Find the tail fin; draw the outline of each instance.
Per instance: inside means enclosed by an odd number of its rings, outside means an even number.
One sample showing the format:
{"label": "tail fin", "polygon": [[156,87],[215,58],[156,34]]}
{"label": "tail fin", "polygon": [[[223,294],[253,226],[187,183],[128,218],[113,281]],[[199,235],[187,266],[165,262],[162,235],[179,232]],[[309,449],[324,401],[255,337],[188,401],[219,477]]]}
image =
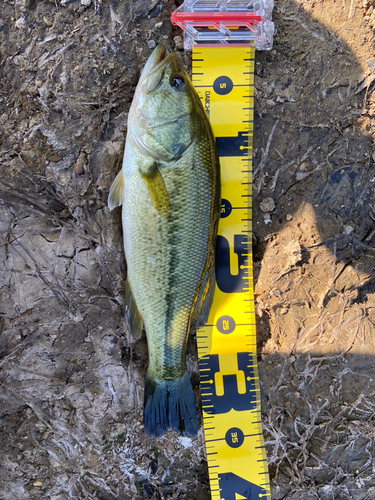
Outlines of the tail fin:
{"label": "tail fin", "polygon": [[191,436],[196,436],[198,429],[198,422],[195,402],[189,375],[187,372],[180,378],[175,380],[163,380],[153,379],[147,376],[146,379],[144,405],[144,426],[146,434],[151,438],[162,436],[169,429],[175,430],[181,434]]}

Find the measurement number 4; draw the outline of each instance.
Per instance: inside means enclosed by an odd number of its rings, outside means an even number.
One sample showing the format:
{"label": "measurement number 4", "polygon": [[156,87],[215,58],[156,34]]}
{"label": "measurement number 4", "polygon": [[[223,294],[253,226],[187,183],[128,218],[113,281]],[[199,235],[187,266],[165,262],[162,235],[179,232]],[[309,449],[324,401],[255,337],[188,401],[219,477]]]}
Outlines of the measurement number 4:
{"label": "measurement number 4", "polygon": [[267,497],[267,493],[265,489],[246,480],[240,477],[233,473],[223,473],[218,475],[220,492],[220,496],[221,500],[236,500],[238,494],[242,498],[248,500],[259,500]]}

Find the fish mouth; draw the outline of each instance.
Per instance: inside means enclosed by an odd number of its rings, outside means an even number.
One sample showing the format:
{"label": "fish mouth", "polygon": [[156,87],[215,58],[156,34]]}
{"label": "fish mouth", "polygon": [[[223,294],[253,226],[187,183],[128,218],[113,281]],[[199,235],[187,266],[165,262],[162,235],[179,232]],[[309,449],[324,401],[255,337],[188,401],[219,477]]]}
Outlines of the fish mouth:
{"label": "fish mouth", "polygon": [[151,54],[148,59],[140,77],[140,81],[141,81],[150,76],[161,68],[169,64],[170,61],[175,58],[175,54],[172,52],[166,56],[166,49],[164,45],[158,45]]}
{"label": "fish mouth", "polygon": [[165,59],[166,49],[164,45],[158,45],[150,55],[145,67],[148,71],[146,72],[150,72],[154,70],[156,66],[157,66]]}

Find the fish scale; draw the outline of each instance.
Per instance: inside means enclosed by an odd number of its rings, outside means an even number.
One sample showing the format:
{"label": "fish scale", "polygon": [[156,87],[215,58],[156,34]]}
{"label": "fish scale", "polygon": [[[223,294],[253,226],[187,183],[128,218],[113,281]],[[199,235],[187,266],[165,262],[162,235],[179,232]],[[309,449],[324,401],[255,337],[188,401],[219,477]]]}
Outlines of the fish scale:
{"label": "fish scale", "polygon": [[[173,352],[174,347],[179,353],[186,339],[190,309],[197,283],[200,277],[202,264],[206,257],[206,248],[196,248],[195,240],[201,236],[196,234],[195,225],[197,213],[207,214],[206,220],[209,216],[209,209],[204,191],[201,186],[207,184],[202,174],[196,183],[191,181],[192,170],[184,168],[183,162],[190,164],[191,158],[179,160],[173,168],[189,175],[180,174],[176,177],[173,171],[161,170],[170,201],[172,216],[167,219],[161,219],[150,204],[145,192],[138,203],[136,193],[144,190],[142,178],[134,176],[134,180],[127,183],[125,190],[125,197],[128,202],[123,211],[123,218],[125,249],[129,270],[129,282],[133,292],[137,297],[137,305],[143,317],[148,338],[156,337],[159,347],[150,351],[150,369],[158,373],[159,378],[163,378],[164,362],[169,367],[171,354],[166,357],[162,352]],[[144,269],[143,263],[151,253],[155,255],[159,265],[154,267],[157,279]],[[153,235],[152,240],[145,239],[140,246],[137,241],[150,231]],[[138,153],[128,163],[137,165],[143,160]],[[180,376],[186,371],[181,362],[175,368]],[[184,281],[184,287],[172,284],[176,277]],[[137,206],[137,218],[133,217],[132,209],[127,210],[128,207]],[[186,198],[200,201],[193,204],[187,204]],[[183,239],[183,244],[176,244],[175,238]],[[134,253],[133,247],[138,247],[138,253]],[[177,316],[173,315],[173,310],[179,311]],[[182,211],[181,207],[191,207]],[[176,255],[173,259],[172,248]],[[194,171],[194,182],[197,175]],[[186,295],[191,296],[187,301]]]}

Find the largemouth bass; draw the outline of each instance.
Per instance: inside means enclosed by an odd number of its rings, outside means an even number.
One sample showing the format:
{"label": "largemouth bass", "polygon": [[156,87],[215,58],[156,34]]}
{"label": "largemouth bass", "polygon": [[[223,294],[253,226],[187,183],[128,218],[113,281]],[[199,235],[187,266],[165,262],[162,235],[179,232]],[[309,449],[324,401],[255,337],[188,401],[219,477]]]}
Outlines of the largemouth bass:
{"label": "largemouth bass", "polygon": [[140,78],[129,113],[127,135],[122,169],[111,187],[108,204],[110,209],[121,205],[125,255],[127,263],[126,320],[134,336],[139,336],[144,325],[148,342],[149,363],[145,383],[144,406],[144,426],[149,437],[162,436],[169,428],[190,436],[196,435],[198,427],[197,412],[189,375],[186,370],[186,350],[189,331],[206,322],[214,287],[214,260],[217,229],[220,212],[220,171],[215,142],[207,116],[182,64],[175,54],[166,55],[165,46],[157,46],[147,61]]}

